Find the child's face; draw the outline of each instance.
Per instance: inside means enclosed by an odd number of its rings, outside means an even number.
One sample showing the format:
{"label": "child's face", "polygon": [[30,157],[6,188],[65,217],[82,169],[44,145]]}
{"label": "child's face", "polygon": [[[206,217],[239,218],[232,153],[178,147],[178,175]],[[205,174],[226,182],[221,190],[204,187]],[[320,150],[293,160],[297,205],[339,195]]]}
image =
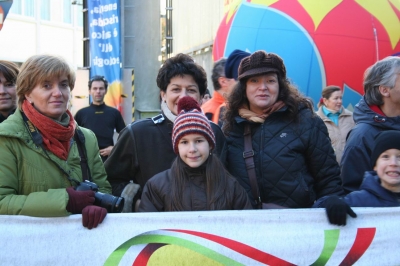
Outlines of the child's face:
{"label": "child's face", "polygon": [[196,168],[202,165],[206,161],[209,156],[210,151],[210,147],[208,142],[204,136],[199,134],[188,134],[180,139],[178,145],[179,155],[182,160],[188,165],[193,168]]}
{"label": "child's face", "polygon": [[400,150],[396,149],[389,149],[382,153],[378,158],[374,169],[377,173],[381,181],[381,185],[388,190],[395,192],[400,192]]}

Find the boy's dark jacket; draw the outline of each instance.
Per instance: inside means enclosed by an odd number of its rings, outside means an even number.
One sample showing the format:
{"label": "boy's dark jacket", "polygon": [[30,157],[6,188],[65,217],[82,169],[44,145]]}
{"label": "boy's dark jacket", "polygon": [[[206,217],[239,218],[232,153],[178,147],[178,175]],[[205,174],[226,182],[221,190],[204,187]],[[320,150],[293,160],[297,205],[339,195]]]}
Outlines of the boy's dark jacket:
{"label": "boy's dark jacket", "polygon": [[347,195],[344,199],[351,207],[395,207],[400,206],[400,203],[397,195],[381,186],[379,177],[375,171],[369,171],[365,173],[364,178],[359,191],[355,191]]}

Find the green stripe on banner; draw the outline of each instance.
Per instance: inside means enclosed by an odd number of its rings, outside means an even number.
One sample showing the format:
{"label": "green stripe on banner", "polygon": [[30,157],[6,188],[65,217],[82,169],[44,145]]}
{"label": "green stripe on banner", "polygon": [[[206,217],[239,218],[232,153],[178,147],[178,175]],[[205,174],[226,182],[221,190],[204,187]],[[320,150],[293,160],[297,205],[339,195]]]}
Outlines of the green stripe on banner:
{"label": "green stripe on banner", "polygon": [[325,230],[324,233],[324,246],[322,251],[319,257],[311,266],[315,266],[326,265],[326,264],[332,255],[334,251],[336,248],[338,242],[340,231],[339,229],[335,229],[331,230]]}
{"label": "green stripe on banner", "polygon": [[200,245],[191,241],[175,237],[162,235],[139,235],[127,241],[118,247],[108,258],[104,264],[104,266],[114,266],[119,264],[122,258],[129,248],[134,245],[154,243],[172,244],[187,248],[203,255],[220,263],[224,265],[236,265],[238,266],[243,264],[237,262],[225,256],[218,253],[213,250]]}

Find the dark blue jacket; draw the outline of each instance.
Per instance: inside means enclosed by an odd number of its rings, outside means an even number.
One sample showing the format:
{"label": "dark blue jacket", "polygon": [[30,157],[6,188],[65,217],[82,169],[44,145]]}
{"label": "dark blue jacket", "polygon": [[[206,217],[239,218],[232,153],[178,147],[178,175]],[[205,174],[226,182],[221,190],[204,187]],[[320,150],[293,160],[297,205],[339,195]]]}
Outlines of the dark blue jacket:
{"label": "dark blue jacket", "polygon": [[379,178],[375,171],[367,171],[365,175],[359,191],[355,191],[347,195],[344,199],[351,207],[395,207],[400,206],[400,203],[397,195],[381,186]]}
{"label": "dark blue jacket", "polygon": [[353,117],[356,124],[354,128],[350,132],[346,144],[341,162],[341,172],[343,187],[346,193],[358,190],[362,182],[363,178],[365,172],[373,170],[370,160],[375,137],[379,132],[387,130],[400,130],[400,116],[396,117],[386,117],[378,114],[371,110],[363,98],[362,98],[354,108]]}
{"label": "dark blue jacket", "polygon": [[[326,126],[321,119],[310,110],[304,107],[299,110],[298,121],[288,120],[287,106],[272,114],[262,123],[251,123],[252,129],[252,147],[254,151],[254,160],[256,173],[261,199],[264,203],[273,203],[292,208],[304,208],[311,207],[316,199],[329,195],[344,195],[340,178],[340,171],[328,134]],[[248,175],[243,157],[244,145],[244,125],[251,122],[237,116],[235,126],[227,136],[226,164],[228,170],[246,190],[253,204],[254,200],[251,191]]]}

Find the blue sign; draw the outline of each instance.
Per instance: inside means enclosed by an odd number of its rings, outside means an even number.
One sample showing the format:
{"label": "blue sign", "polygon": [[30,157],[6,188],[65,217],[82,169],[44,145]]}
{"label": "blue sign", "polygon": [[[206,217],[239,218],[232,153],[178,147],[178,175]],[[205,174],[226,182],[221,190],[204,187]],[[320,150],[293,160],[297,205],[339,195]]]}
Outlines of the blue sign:
{"label": "blue sign", "polygon": [[105,77],[109,83],[109,88],[105,100],[106,104],[116,107],[120,109],[121,105],[121,57],[120,18],[120,4],[118,0],[88,0],[88,18],[89,30],[91,67],[90,72],[90,76],[100,75]]}

